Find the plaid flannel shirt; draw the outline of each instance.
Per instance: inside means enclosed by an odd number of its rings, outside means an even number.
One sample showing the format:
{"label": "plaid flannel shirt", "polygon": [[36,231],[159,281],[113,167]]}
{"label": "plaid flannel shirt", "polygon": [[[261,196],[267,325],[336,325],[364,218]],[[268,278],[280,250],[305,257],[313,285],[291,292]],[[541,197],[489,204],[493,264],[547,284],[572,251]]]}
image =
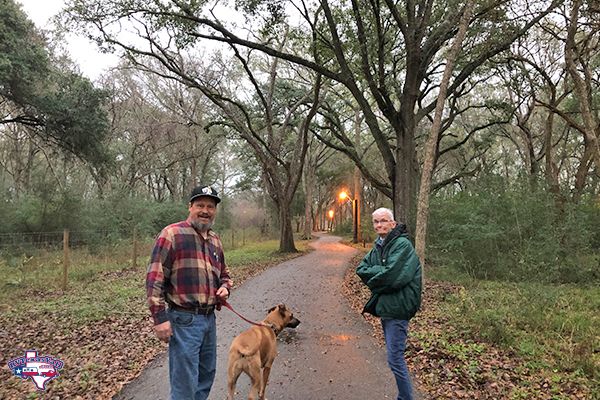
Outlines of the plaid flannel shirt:
{"label": "plaid flannel shirt", "polygon": [[188,221],[183,221],[165,227],[156,239],[146,277],[147,301],[155,324],[159,324],[168,320],[165,308],[165,302],[174,304],[183,307],[196,307],[206,305],[215,305],[217,301],[216,292],[220,287],[231,288],[232,284],[228,269],[225,263],[222,244],[218,235],[209,229],[207,240],[198,234]]}

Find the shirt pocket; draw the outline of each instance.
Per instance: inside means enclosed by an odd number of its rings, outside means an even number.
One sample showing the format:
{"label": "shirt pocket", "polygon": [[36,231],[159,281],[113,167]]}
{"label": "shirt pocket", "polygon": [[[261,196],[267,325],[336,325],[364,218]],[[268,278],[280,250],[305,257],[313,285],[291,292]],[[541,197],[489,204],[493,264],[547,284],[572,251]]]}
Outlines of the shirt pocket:
{"label": "shirt pocket", "polygon": [[222,262],[223,262],[221,253],[217,250],[212,250],[212,251],[209,256],[210,262],[210,269],[213,274],[217,277],[220,277],[221,272],[222,268]]}

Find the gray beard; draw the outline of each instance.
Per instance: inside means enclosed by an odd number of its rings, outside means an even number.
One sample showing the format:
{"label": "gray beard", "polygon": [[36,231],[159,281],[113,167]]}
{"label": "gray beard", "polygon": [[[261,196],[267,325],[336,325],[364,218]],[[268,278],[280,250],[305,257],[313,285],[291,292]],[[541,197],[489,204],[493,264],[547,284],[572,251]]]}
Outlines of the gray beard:
{"label": "gray beard", "polygon": [[192,221],[191,224],[194,228],[201,232],[208,232],[208,230],[212,227],[213,223],[214,222],[205,223],[201,223],[196,221]]}

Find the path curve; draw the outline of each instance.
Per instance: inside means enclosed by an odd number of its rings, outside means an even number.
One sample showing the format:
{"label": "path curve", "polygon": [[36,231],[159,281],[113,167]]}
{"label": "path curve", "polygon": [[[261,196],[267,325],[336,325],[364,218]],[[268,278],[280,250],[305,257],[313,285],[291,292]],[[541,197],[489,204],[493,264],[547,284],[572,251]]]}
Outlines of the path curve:
{"label": "path curve", "polygon": [[[335,236],[323,235],[310,245],[315,248],[313,252],[278,265],[249,280],[232,292],[230,303],[238,312],[250,319],[263,320],[267,309],[283,301],[302,322],[297,329],[286,329],[278,336],[278,348],[279,354],[274,363],[266,393],[269,400],[347,400],[394,399],[397,392],[392,375],[387,366],[384,349],[377,346],[370,332],[370,327],[364,319],[350,308],[341,291],[341,286],[348,263],[356,253],[355,249],[339,243],[341,239]],[[126,386],[114,399],[119,400],[169,400],[168,367],[167,355],[163,354],[153,361],[138,378]],[[250,326],[226,308],[217,313],[218,345],[217,374],[209,400],[221,400],[226,397],[227,363],[227,354],[232,338]],[[243,374],[238,381],[236,399],[247,399],[249,379]]]}

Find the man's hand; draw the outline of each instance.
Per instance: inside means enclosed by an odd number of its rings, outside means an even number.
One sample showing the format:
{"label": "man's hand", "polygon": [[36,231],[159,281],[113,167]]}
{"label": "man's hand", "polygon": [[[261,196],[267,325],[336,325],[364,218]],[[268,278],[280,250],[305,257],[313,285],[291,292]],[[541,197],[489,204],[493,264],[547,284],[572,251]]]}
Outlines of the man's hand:
{"label": "man's hand", "polygon": [[228,299],[229,295],[229,290],[224,287],[221,287],[217,290],[216,295],[220,301],[224,301]]}
{"label": "man's hand", "polygon": [[229,290],[223,287],[221,287],[217,290],[216,294],[218,301],[216,305],[216,310],[219,311],[221,310],[221,303],[223,303],[228,299],[229,295]]}
{"label": "man's hand", "polygon": [[158,339],[166,343],[168,343],[170,338],[172,335],[172,331],[170,321],[167,321],[160,324],[154,326],[153,328]]}

